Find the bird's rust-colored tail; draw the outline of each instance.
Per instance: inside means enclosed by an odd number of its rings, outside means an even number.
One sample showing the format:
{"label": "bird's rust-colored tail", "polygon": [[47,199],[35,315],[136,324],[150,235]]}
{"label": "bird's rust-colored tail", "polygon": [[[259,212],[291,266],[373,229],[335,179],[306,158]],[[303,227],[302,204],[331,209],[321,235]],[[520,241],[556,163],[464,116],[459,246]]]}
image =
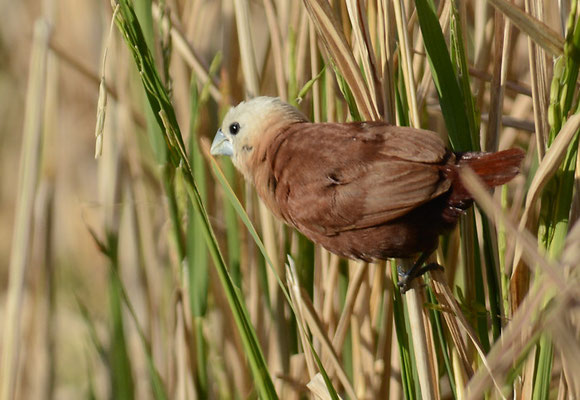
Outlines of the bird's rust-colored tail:
{"label": "bird's rust-colored tail", "polygon": [[519,172],[521,163],[525,155],[524,151],[516,148],[506,150],[493,153],[475,152],[470,152],[458,154],[458,160],[457,164],[460,168],[464,166],[470,167],[484,182],[490,188],[504,184],[508,182],[516,176]]}
{"label": "bird's rust-colored tail", "polygon": [[456,164],[445,170],[452,181],[452,191],[449,203],[454,206],[460,208],[465,204],[465,208],[470,205],[472,198],[463,185],[458,175],[459,170],[463,167],[470,167],[488,187],[491,188],[507,183],[519,173],[521,163],[525,155],[524,151],[520,149],[515,148],[493,153],[479,152],[474,152],[456,153]]}

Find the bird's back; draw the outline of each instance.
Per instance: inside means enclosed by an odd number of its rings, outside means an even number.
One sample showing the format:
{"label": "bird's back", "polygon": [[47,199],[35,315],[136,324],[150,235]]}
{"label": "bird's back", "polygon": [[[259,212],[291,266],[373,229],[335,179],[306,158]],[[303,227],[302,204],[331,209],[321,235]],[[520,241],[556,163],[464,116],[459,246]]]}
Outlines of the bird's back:
{"label": "bird's back", "polygon": [[[382,123],[319,124],[296,123],[286,127],[275,136],[262,155],[256,154],[262,161],[256,174],[259,182],[254,182],[260,195],[277,215],[312,239],[335,253],[353,258],[372,259],[398,256],[393,249],[401,246],[400,241],[409,243],[409,247],[422,247],[410,238],[418,228],[408,229],[397,225],[397,221],[425,204],[447,192],[451,184],[442,171],[442,166],[453,161],[454,157],[435,133],[408,128],[395,127]],[[390,240],[394,246],[387,246]]]}

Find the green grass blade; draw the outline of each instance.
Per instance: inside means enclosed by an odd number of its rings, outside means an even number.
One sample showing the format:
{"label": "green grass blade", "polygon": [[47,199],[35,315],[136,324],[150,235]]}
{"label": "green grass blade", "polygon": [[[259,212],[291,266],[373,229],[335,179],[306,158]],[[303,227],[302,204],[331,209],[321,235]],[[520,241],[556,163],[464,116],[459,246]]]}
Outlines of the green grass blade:
{"label": "green grass blade", "polygon": [[[126,290],[116,270],[112,274],[114,283],[118,291],[120,296],[130,312],[130,314],[137,329],[138,334],[147,359],[148,372],[154,398],[158,400],[165,400],[169,398],[167,395],[163,382],[155,365],[151,351],[151,347],[140,325],[135,311],[127,295]],[[126,397],[118,397],[122,399]]]}
{"label": "green grass blade", "polygon": [[430,287],[427,291],[428,296],[428,300],[433,306],[430,311],[430,315],[434,332],[433,335],[438,341],[440,353],[442,354],[444,363],[452,393],[454,398],[457,398],[457,392],[450,355],[448,349],[447,341],[444,333],[443,324],[441,317],[442,310],[437,307],[437,301]]}
{"label": "green grass blade", "polygon": [[300,233],[297,233],[298,237],[298,248],[294,257],[296,258],[298,265],[298,273],[302,286],[308,293],[311,298],[313,298],[315,282],[315,248],[314,243]]}
{"label": "green grass blade", "polygon": [[[206,246],[204,242],[203,235],[201,217],[195,211],[193,206],[189,206],[190,223],[188,224],[187,241],[187,259],[189,266],[189,293],[192,311],[194,317],[204,316],[207,308],[207,299],[209,272],[208,269],[208,255]],[[199,190],[202,201],[205,202],[207,198],[207,187],[205,166],[199,145],[196,133],[198,123],[197,118],[199,114],[200,101],[196,85],[192,78],[190,93],[190,143],[189,143],[191,162],[195,180],[198,185]]]}
{"label": "green grass blade", "polygon": [[118,236],[110,232],[107,236],[107,253],[110,263],[109,286],[109,305],[111,318],[110,335],[110,342],[108,350],[109,369],[111,385],[111,390],[114,397],[126,399],[133,399],[135,390],[130,359],[126,341],[122,305],[122,289],[116,277],[119,269],[117,247],[118,249]]}
{"label": "green grass blade", "polygon": [[494,341],[500,338],[502,324],[501,320],[502,316],[502,301],[503,297],[500,274],[501,268],[499,261],[499,255],[497,258],[494,252],[494,248],[500,248],[492,246],[492,241],[497,240],[492,235],[490,223],[486,216],[482,214],[483,244],[484,256],[486,268],[486,274],[488,286],[488,297],[491,321],[492,336]]}
{"label": "green grass blade", "polygon": [[[540,212],[538,235],[539,243],[546,249],[549,256],[554,259],[560,256],[565,244],[566,237],[568,233],[570,212],[572,205],[578,148],[580,138],[577,133],[566,153],[564,160],[544,190],[542,197],[542,206]],[[573,108],[573,99],[578,97],[578,88],[577,81],[580,65],[577,55],[580,44],[580,22],[576,16],[577,2],[574,2],[568,26],[563,58],[557,61],[554,72],[550,96],[549,122],[551,126],[548,145],[552,144]],[[548,334],[543,334],[539,341],[534,378],[534,399],[545,399],[549,398],[554,352],[553,345]],[[540,284],[541,275],[536,275],[536,284]]]}
{"label": "green grass blade", "polygon": [[[109,295],[112,319],[112,337],[109,352],[106,356],[109,367],[112,394],[114,398],[133,399],[135,390],[128,350],[124,334],[124,323],[122,305],[125,304],[134,322],[146,356],[150,381],[155,399],[162,400],[168,399],[164,385],[154,363],[151,351],[151,347],[137,318],[136,313],[127,295],[126,290],[119,276],[118,251],[118,236],[113,233],[108,233],[106,242],[100,241],[94,232],[89,231],[101,251],[110,261],[109,282]],[[95,343],[100,354],[104,351],[99,348],[97,336],[87,311],[83,307],[82,312],[85,317],[85,321],[89,324],[89,331]]]}
{"label": "green grass blade", "polygon": [[[480,117],[472,95],[468,61],[464,43],[459,13],[453,0],[451,6],[450,33],[450,40],[454,62],[458,69],[459,80],[464,98],[464,107],[469,126],[469,130],[471,141],[471,150],[480,151],[479,128]],[[482,215],[482,234],[483,252],[485,263],[485,271],[487,279],[487,289],[490,307],[492,331],[494,339],[498,338],[501,331],[501,288],[499,284],[499,269],[498,258],[495,252],[498,246],[492,246],[496,239],[486,215]],[[475,254],[475,262],[474,281],[476,285],[475,299],[476,307],[485,309],[486,301],[486,295],[483,287],[484,277],[479,255]],[[490,345],[488,335],[488,318],[484,315],[478,318],[477,324],[482,345],[485,351],[489,351]],[[474,229],[473,234],[474,248],[478,250],[478,231]]]}
{"label": "green grass blade", "polygon": [[173,108],[154,64],[153,59],[145,41],[138,21],[131,5],[127,0],[120,0],[120,13],[116,21],[120,30],[130,49],[139,70],[148,98],[156,116],[157,123],[163,131],[166,145],[168,149],[169,160],[173,166],[180,168],[186,190],[190,200],[201,219],[201,225],[204,238],[217,271],[242,341],[254,379],[256,390],[263,399],[276,399],[277,397],[265,360],[258,342],[257,337],[244,305],[243,298],[233,283],[221,252],[193,174]]}
{"label": "green grass blade", "polygon": [[[559,256],[564,244],[568,229],[568,221],[573,192],[573,186],[579,139],[577,135],[569,147],[564,160],[559,169],[545,189],[542,198],[542,208],[540,214],[540,231],[538,236],[552,258]],[[580,46],[580,20],[571,14],[568,27],[568,32],[564,49],[563,59],[559,60],[555,68],[550,97],[550,123],[551,127],[548,145],[552,144],[562,125],[566,120],[572,108],[572,99],[578,96],[578,86],[576,82],[580,67],[580,63],[576,55]],[[578,4],[574,2],[573,13]]]}
{"label": "green grass blade", "polygon": [[317,364],[319,370],[323,378],[329,393],[332,400],[338,400],[340,399],[326,371],[323,366],[321,361],[316,351],[315,350],[311,340],[309,340],[309,344],[313,355]]}
{"label": "green grass blade", "polygon": [[[466,278],[470,280],[466,283],[466,287],[473,290],[466,290],[467,300],[468,306],[477,311],[472,316],[472,321],[476,329],[483,348],[485,352],[489,352],[490,346],[488,332],[487,317],[486,313],[480,313],[479,310],[486,310],[485,291],[483,284],[484,283],[483,274],[483,267],[481,262],[480,251],[476,229],[475,213],[471,208],[462,220],[463,222],[460,227],[463,239],[462,246],[463,255],[465,260],[471,259],[473,266],[473,270],[469,271],[466,270]],[[468,263],[466,268],[469,268],[470,263]],[[470,244],[466,244],[469,240]],[[470,254],[467,250],[471,250]]]}
{"label": "green grass blade", "polygon": [[454,1],[451,1],[450,36],[450,43],[452,50],[452,59],[459,70],[454,72],[459,75],[459,81],[463,97],[469,129],[471,144],[470,150],[480,150],[479,131],[479,114],[471,92],[471,86],[469,68],[469,64],[463,40],[463,33],[461,27],[460,17]]}
{"label": "green grass blade", "polygon": [[340,90],[344,97],[346,101],[351,115],[354,121],[361,121],[362,119],[361,115],[358,109],[358,107],[353,94],[348,85],[344,77],[339,72],[338,68],[334,67],[335,74],[338,85]]}
{"label": "green grass blade", "polygon": [[324,65],[320,72],[314,77],[305,83],[303,87],[301,88],[296,97],[296,103],[300,103],[306,95],[311,89],[316,81],[318,81],[324,74],[326,70],[326,65]]}
{"label": "green grass blade", "polygon": [[289,294],[279,275],[275,269],[263,243],[251,221],[227,180],[225,176],[222,172],[214,158],[210,158],[210,162],[213,173],[224,190],[227,198],[242,221],[248,230],[263,256],[266,262],[272,271],[277,280],[280,287],[290,305],[292,304]]}
{"label": "green grass blade", "polygon": [[436,13],[431,2],[427,0],[415,0],[416,9],[434,83],[438,94],[442,112],[448,132],[450,142],[453,149],[457,151],[464,151],[476,148],[471,138],[469,122],[466,114],[464,97],[456,75]]}
{"label": "green grass blade", "polygon": [[[226,226],[227,250],[228,260],[232,277],[238,287],[242,287],[241,262],[241,253],[240,244],[242,240],[238,223],[237,214],[236,210],[233,206],[229,198],[224,198],[222,208],[224,212]],[[236,178],[236,170],[230,159],[224,162],[224,174],[228,182],[229,182],[233,185]]]}
{"label": "green grass blade", "polygon": [[135,61],[151,108],[156,122],[160,129],[168,151],[168,159],[175,167],[179,166],[180,161],[188,163],[183,142],[176,119],[175,113],[168,95],[156,69],[155,64],[139,22],[132,6],[128,0],[119,0],[120,9],[116,19],[117,25],[126,41]]}
{"label": "green grass blade", "polygon": [[[98,400],[98,398],[96,394],[94,380],[95,374],[89,362],[87,361],[87,383],[88,381],[87,388],[87,393],[85,398],[88,400]],[[88,356],[87,359],[88,360]]]}
{"label": "green grass blade", "polygon": [[96,327],[94,322],[85,304],[81,301],[81,297],[77,293],[75,296],[77,305],[79,308],[83,321],[86,326],[91,342],[100,358],[103,362],[107,363],[107,353],[105,347],[98,336]]}
{"label": "green grass blade", "polygon": [[[400,357],[400,362],[401,378],[403,390],[406,399],[414,399],[418,398],[416,389],[418,385],[415,378],[416,374],[414,371],[411,340],[409,340],[407,319],[402,297],[395,282],[392,289],[393,301],[393,310],[394,320]],[[398,276],[398,272],[395,263],[391,263],[392,267],[392,276]]]}
{"label": "green grass blade", "polygon": [[[157,163],[164,164],[167,160],[167,148],[164,142],[160,126],[156,122],[156,117],[148,99],[144,95],[143,102],[143,108],[145,112],[146,127],[147,135]],[[140,25],[143,32],[143,36],[149,48],[155,48],[155,43],[152,10],[152,0],[138,1],[135,5],[135,14],[137,17]]]}
{"label": "green grass blade", "polygon": [[155,365],[151,351],[151,346],[146,337],[141,326],[138,321],[136,313],[128,296],[125,288],[116,270],[114,271],[113,276],[115,283],[118,288],[123,301],[129,311],[137,330],[141,343],[146,355],[150,382],[154,398],[158,400],[165,400],[169,398],[165,390],[165,386]]}
{"label": "green grass blade", "polygon": [[[202,219],[191,204],[188,208],[189,220],[187,231],[187,260],[189,268],[189,299],[192,312],[193,329],[195,330],[196,381],[195,382],[198,396],[205,399],[208,395],[207,346],[203,331],[203,318],[206,314],[208,301],[209,267],[208,254],[203,235]],[[190,87],[190,139],[189,148],[194,177],[198,184],[202,201],[206,201],[207,195],[206,170],[196,133],[198,124],[199,110],[203,102],[203,96],[198,95],[197,86],[192,76]]]}
{"label": "green grass blade", "polygon": [[538,343],[538,351],[536,361],[537,368],[536,368],[534,380],[533,400],[549,400],[553,357],[553,345],[547,334],[543,334]]}
{"label": "green grass blade", "polygon": [[410,126],[410,121],[409,110],[406,91],[404,87],[404,81],[402,78],[402,66],[399,66],[397,77],[397,85],[395,88],[395,94],[396,108],[398,119],[398,124],[402,126]]}

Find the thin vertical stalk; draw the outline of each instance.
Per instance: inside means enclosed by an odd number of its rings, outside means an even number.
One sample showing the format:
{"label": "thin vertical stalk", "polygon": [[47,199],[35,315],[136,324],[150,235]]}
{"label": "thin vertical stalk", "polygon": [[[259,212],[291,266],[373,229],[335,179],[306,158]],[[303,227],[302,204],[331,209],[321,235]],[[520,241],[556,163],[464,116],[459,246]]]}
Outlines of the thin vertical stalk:
{"label": "thin vertical stalk", "polygon": [[[528,35],[528,49],[532,95],[535,130],[536,146],[540,162],[545,153],[548,140],[549,127],[548,122],[548,85],[546,59],[545,51],[540,47]],[[524,3],[526,12],[542,21],[543,19],[543,12],[541,2],[536,2],[533,0],[525,0]]]}
{"label": "thin vertical stalk", "polygon": [[[409,322],[413,329],[411,334],[413,343],[413,347],[421,391],[422,399],[429,400],[438,398],[438,390],[436,386],[437,379],[433,374],[432,359],[428,356],[433,353],[428,350],[426,331],[423,319],[422,307],[424,302],[420,285],[419,279],[416,279],[411,282],[411,287],[405,295],[405,299],[408,305]],[[406,269],[411,267],[409,262]]]}
{"label": "thin vertical stalk", "polygon": [[51,30],[46,21],[41,19],[36,21],[34,28],[34,38],[31,57],[23,132],[23,139],[20,160],[16,207],[9,269],[10,273],[8,287],[6,314],[3,322],[2,355],[0,367],[0,400],[10,400],[14,398],[17,384],[18,361],[20,350],[20,328],[22,313],[22,306],[25,289],[25,280],[30,254],[30,241],[32,236],[34,204],[36,196],[37,182],[41,157],[40,157],[46,90],[48,43],[50,38]]}
{"label": "thin vertical stalk", "polygon": [[401,59],[404,83],[404,87],[406,92],[406,97],[409,103],[408,107],[410,114],[410,125],[416,128],[420,128],[419,111],[417,107],[416,90],[416,86],[414,80],[414,76],[412,68],[411,45],[408,37],[407,22],[403,0],[396,0],[393,2],[394,6],[397,29],[399,40],[399,52]]}

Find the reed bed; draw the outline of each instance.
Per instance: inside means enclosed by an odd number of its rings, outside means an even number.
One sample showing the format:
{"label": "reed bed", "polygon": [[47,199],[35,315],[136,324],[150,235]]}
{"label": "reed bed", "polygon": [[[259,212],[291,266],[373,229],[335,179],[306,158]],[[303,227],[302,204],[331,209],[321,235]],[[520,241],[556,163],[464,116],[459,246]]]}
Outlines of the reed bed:
{"label": "reed bed", "polygon": [[[0,27],[0,75],[1,173],[0,310],[0,400],[20,398],[211,399],[265,398],[370,399],[580,399],[580,279],[580,186],[578,90],[580,23],[577,1],[333,0],[202,0],[82,2],[44,0],[5,7],[7,22]],[[426,275],[402,296],[397,286],[397,267],[412,262],[398,259],[372,265],[338,258],[274,219],[227,159],[213,159],[208,146],[228,107],[256,95],[278,96],[299,108],[314,121],[380,120],[438,131],[454,151],[494,151],[518,146],[527,152],[520,176],[491,194],[469,169],[460,176],[478,203],[442,241],[432,259],[446,268]]]}

